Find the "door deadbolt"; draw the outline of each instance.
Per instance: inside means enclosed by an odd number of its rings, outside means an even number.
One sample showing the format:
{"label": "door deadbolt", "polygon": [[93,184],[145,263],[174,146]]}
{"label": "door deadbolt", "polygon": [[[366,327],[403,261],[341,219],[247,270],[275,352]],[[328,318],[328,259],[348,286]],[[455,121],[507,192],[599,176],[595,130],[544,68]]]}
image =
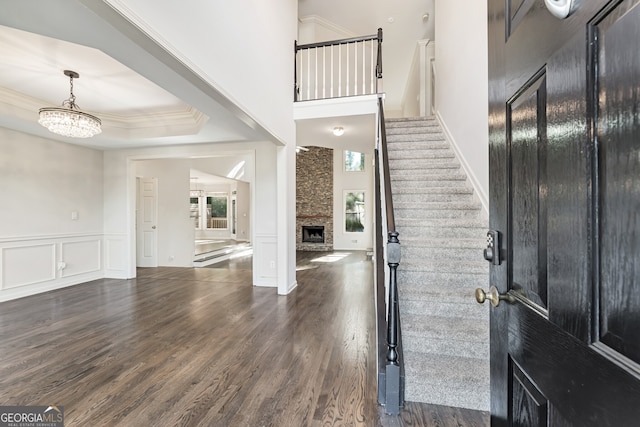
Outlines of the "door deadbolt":
{"label": "door deadbolt", "polygon": [[485,259],[494,265],[500,265],[501,261],[500,256],[500,232],[495,230],[491,230],[487,232],[487,246],[484,250],[483,254]]}

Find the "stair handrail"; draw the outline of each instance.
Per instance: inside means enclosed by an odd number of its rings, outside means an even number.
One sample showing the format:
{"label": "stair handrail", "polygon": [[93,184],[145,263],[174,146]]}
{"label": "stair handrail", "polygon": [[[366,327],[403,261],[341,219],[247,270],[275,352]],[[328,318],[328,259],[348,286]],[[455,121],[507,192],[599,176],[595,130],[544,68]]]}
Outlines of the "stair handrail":
{"label": "stair handrail", "polygon": [[[395,218],[390,183],[390,175],[383,101],[380,94],[378,100],[378,143],[376,149],[375,176],[376,198],[376,260],[385,259],[388,267],[388,286],[385,290],[385,276],[384,263],[378,262],[376,289],[378,316],[378,401],[385,406],[385,413],[390,414],[397,414],[404,401],[404,365],[402,353],[397,281],[397,269],[400,263],[401,256],[399,234],[395,225]],[[383,204],[386,221],[382,220]],[[385,238],[384,232],[386,228],[386,246],[384,242]],[[383,334],[386,325],[386,338]],[[381,343],[386,342],[386,346]]]}
{"label": "stair handrail", "polygon": [[[373,52],[373,45],[371,45],[371,67],[372,74],[365,76],[365,62],[364,57],[361,65],[362,69],[362,81],[360,82],[363,86],[361,93],[358,94],[356,87],[354,95],[359,95],[379,93],[381,88],[382,70],[382,50],[383,32],[382,28],[378,28],[377,33],[370,35],[319,42],[313,43],[299,44],[294,40],[294,102],[300,101],[300,85],[304,82],[298,77],[299,70],[303,64],[298,64],[298,53],[301,51],[309,51],[313,49],[319,49],[330,48],[337,46],[377,41],[376,53]],[[316,91],[315,96],[306,98],[306,100],[331,98],[346,96],[350,96],[349,89],[349,84],[347,80],[346,95],[342,95],[341,87],[337,89],[337,96],[334,96],[333,87],[334,83],[332,79],[330,97],[325,94],[319,95]],[[314,61],[315,66],[315,72],[318,72],[318,66],[316,62],[322,60],[322,64],[320,67],[324,73],[328,65],[324,63],[324,59],[316,57]],[[365,90],[365,77],[371,77],[370,86],[370,90]],[[318,86],[317,75],[315,76],[314,88]],[[356,79],[355,84],[358,85],[357,76],[357,70],[355,70],[354,75]],[[340,66],[331,62],[331,66],[336,67]],[[376,61],[374,68],[373,62],[374,56]],[[336,69],[331,69],[330,72],[335,73]],[[306,85],[309,86],[311,82],[309,80]],[[357,69],[358,64],[356,61],[355,66]],[[325,75],[323,74],[323,85]],[[348,69],[348,64],[345,64]]]}

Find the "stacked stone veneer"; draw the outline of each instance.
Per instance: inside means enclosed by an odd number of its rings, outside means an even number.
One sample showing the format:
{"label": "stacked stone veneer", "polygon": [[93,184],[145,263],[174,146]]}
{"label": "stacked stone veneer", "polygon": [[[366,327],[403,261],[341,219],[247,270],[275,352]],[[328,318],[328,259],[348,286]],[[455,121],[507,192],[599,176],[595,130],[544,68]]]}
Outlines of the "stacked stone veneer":
{"label": "stacked stone veneer", "polygon": [[[296,246],[298,250],[307,251],[328,251],[333,250],[333,149],[309,146],[307,151],[300,151],[296,157]],[[324,226],[324,233],[325,243],[302,243],[302,226]]]}

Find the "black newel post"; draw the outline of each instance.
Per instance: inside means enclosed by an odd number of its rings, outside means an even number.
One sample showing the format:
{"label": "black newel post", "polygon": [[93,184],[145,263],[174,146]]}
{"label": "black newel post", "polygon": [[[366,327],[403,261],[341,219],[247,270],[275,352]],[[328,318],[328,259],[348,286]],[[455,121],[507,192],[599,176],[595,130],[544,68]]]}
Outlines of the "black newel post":
{"label": "black newel post", "polygon": [[387,259],[390,271],[389,284],[388,331],[387,337],[388,343],[386,374],[386,393],[387,397],[385,411],[388,414],[397,414],[399,411],[400,399],[400,367],[398,361],[398,354],[397,350],[398,342],[398,318],[399,314],[398,307],[397,276],[397,268],[400,262],[400,244],[397,231],[390,231],[387,246]]}

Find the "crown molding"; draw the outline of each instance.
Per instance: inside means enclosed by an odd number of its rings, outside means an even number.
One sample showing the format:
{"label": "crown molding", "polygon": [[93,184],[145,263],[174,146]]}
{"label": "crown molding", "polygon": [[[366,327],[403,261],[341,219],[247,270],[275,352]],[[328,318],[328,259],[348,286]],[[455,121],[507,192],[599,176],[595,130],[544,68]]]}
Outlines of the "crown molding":
{"label": "crown molding", "polygon": [[[152,112],[148,114],[113,114],[90,111],[85,111],[96,116],[102,120],[103,133],[107,136],[122,138],[126,139],[189,135],[197,135],[210,118],[193,107],[189,106],[184,110],[172,110]],[[39,109],[43,107],[55,107],[43,101],[4,87],[0,87],[0,113],[16,119],[37,122]]]}
{"label": "crown molding", "polygon": [[304,24],[310,24],[322,27],[330,31],[340,34],[342,38],[349,38],[358,36],[358,35],[345,28],[340,26],[317,15],[309,15],[299,18],[299,23]]}

